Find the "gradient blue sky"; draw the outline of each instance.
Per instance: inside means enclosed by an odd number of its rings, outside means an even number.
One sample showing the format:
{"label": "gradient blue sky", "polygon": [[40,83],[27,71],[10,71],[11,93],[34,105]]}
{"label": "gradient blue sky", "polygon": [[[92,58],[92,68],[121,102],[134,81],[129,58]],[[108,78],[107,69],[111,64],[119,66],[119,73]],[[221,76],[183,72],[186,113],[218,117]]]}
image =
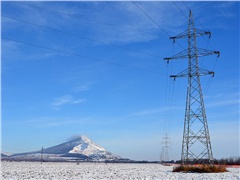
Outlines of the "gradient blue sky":
{"label": "gradient blue sky", "polygon": [[65,142],[69,138],[75,135],[85,135],[110,151],[123,157],[138,160],[159,160],[160,156],[162,139],[166,133],[171,139],[170,159],[180,159],[187,80],[183,78],[174,81],[167,76],[178,73],[186,68],[186,60],[171,61],[168,66],[163,58],[173,55],[187,47],[187,39],[178,40],[174,45],[167,34],[174,36],[187,29],[188,6],[192,10],[195,21],[195,26],[199,29],[212,31],[211,39],[200,37],[197,41],[199,47],[214,50],[219,50],[221,54],[218,60],[215,55],[199,59],[201,67],[215,71],[215,77],[208,76],[202,77],[202,84],[214,158],[219,158],[239,155],[239,2],[184,2],[151,2],[136,2],[158,25],[153,22],[131,2],[98,2],[19,2],[1,2],[2,10],[1,46],[2,57],[2,151],[14,153],[31,151]]}

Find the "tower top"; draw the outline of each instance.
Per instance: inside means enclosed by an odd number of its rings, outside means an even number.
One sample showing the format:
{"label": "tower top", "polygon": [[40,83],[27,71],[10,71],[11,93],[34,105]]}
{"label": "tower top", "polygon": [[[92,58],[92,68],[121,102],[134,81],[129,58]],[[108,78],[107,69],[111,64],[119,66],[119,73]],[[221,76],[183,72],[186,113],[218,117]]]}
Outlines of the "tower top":
{"label": "tower top", "polygon": [[189,10],[189,18],[192,18],[192,12],[193,11]]}

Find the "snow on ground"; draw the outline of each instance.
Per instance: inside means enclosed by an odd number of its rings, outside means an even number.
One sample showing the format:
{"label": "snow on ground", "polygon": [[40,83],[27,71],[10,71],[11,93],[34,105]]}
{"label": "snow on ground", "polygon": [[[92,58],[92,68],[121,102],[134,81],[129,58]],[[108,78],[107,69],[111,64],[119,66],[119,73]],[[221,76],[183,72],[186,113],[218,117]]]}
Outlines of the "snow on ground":
{"label": "snow on ground", "polygon": [[88,179],[141,179],[155,179],[166,180],[164,179],[173,180],[183,180],[187,179],[192,180],[217,180],[221,179],[232,180],[240,180],[240,168],[228,168],[229,172],[223,173],[213,173],[209,174],[205,173],[200,174],[196,173],[175,173],[171,172],[173,167],[171,166],[163,166],[159,164],[128,164],[120,163],[122,164],[102,163],[79,163],[79,164],[71,162],[67,163],[49,162],[45,162],[42,164],[39,162],[6,162],[2,161],[1,164],[1,174],[0,179],[16,179],[20,180],[25,179],[49,179],[71,180]]}

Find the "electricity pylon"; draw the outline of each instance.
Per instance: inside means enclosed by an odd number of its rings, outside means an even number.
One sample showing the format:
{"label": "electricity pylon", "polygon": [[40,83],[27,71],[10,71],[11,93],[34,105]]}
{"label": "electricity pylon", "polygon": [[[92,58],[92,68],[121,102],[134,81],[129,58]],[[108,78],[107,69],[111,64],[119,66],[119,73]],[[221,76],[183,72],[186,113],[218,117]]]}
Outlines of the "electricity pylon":
{"label": "electricity pylon", "polygon": [[179,77],[188,77],[188,82],[187,93],[185,114],[184,127],[182,146],[182,151],[181,158],[182,164],[201,163],[206,163],[213,164],[213,157],[208,127],[203,98],[200,80],[200,76],[209,75],[214,76],[214,72],[199,67],[198,62],[198,58],[201,57],[215,54],[220,55],[220,51],[214,51],[198,48],[196,40],[199,36],[207,35],[211,38],[211,32],[207,31],[200,30],[195,28],[192,13],[190,9],[188,24],[188,29],[176,36],[170,38],[175,42],[176,39],[184,38],[188,38],[188,49],[182,51],[173,56],[168,58],[163,59],[168,61],[176,59],[183,59],[188,58],[188,68],[184,70],[176,75],[170,75],[170,77],[175,79]]}
{"label": "electricity pylon", "polygon": [[43,148],[42,146],[41,155],[41,165],[43,162]]}
{"label": "electricity pylon", "polygon": [[168,149],[170,149],[169,143],[170,144],[171,144],[170,141],[170,139],[167,135],[166,133],[166,136],[161,139],[163,139],[162,144],[162,148],[161,155],[160,159],[161,163],[168,162],[169,160],[169,156]]}

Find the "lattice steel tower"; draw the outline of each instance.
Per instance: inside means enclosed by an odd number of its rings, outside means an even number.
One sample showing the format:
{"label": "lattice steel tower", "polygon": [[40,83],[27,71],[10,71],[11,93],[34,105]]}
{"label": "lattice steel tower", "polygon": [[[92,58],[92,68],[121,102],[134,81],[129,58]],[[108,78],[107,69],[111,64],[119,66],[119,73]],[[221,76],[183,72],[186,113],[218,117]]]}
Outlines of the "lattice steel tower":
{"label": "lattice steel tower", "polygon": [[168,58],[163,59],[168,61],[175,59],[183,59],[188,58],[188,68],[184,70],[176,75],[171,75],[170,77],[175,79],[179,77],[188,77],[188,82],[185,113],[184,128],[182,146],[182,151],[181,158],[182,164],[201,163],[206,163],[213,164],[213,157],[208,127],[203,98],[200,80],[200,76],[206,75],[210,75],[214,76],[214,72],[204,69],[199,67],[198,62],[199,57],[217,54],[219,58],[220,52],[218,51],[214,51],[198,48],[196,40],[198,36],[208,35],[210,39],[211,34],[209,31],[205,31],[201,30],[195,28],[192,13],[190,9],[188,24],[188,29],[176,36],[170,38],[175,42],[176,39],[184,38],[188,38],[188,49],[184,50],[181,52]]}
{"label": "lattice steel tower", "polygon": [[169,155],[168,151],[170,148],[170,146],[168,146],[172,143],[170,143],[170,139],[167,135],[166,133],[166,136],[161,139],[163,139],[162,142],[162,149],[160,159],[161,163],[165,163],[169,161]]}

